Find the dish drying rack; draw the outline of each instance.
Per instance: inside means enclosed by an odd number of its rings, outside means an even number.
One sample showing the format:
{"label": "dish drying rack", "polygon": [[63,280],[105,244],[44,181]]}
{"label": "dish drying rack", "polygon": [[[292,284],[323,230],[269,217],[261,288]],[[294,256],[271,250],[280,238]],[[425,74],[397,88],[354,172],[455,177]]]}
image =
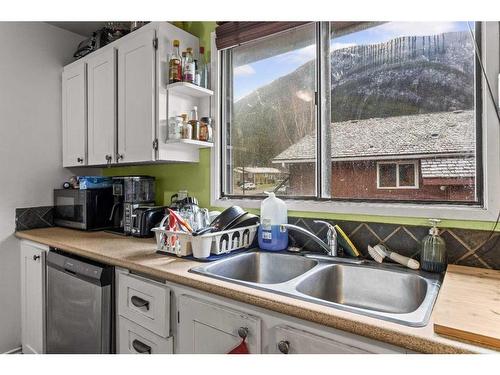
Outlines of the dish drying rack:
{"label": "dish drying rack", "polygon": [[193,248],[200,247],[206,250],[210,246],[210,253],[217,255],[247,248],[251,246],[255,238],[259,224],[249,226],[194,236],[187,232],[167,230],[164,226],[151,229],[155,232],[158,253],[171,254],[180,257],[189,256],[193,254]]}

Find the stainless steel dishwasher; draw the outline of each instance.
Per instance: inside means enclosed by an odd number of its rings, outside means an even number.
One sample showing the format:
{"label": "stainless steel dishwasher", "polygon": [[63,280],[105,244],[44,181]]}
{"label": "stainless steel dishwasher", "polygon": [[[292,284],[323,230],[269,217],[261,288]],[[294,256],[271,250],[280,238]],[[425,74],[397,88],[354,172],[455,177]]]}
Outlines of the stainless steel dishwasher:
{"label": "stainless steel dishwasher", "polygon": [[47,267],[46,322],[46,353],[64,353],[85,354],[112,353],[113,307],[112,299],[113,289],[113,267],[100,264],[57,251],[49,251],[46,260]]}

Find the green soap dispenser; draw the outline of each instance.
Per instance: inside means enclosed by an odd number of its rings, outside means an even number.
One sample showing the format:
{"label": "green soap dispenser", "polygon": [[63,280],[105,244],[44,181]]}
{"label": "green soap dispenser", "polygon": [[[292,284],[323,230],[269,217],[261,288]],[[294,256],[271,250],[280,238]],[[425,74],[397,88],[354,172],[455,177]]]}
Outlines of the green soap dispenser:
{"label": "green soap dispenser", "polygon": [[447,264],[447,259],[446,244],[443,238],[439,234],[440,232],[436,225],[441,221],[437,219],[428,219],[432,226],[432,227],[429,231],[429,235],[425,236],[422,242],[422,246],[420,256],[421,269],[426,271],[439,273],[445,271]]}

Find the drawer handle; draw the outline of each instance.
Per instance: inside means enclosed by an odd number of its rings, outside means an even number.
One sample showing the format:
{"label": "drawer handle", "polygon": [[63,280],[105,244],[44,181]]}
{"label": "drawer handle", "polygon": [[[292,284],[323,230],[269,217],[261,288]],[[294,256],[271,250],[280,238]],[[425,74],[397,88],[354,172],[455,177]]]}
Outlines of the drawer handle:
{"label": "drawer handle", "polygon": [[289,341],[285,340],[281,340],[278,344],[278,348],[280,352],[284,354],[288,354],[289,353],[290,345]]}
{"label": "drawer handle", "polygon": [[151,354],[151,347],[147,345],[136,339],[135,338],[132,342],[132,345],[133,347],[138,353],[143,354]]}
{"label": "drawer handle", "polygon": [[149,309],[149,301],[148,301],[136,296],[132,296],[131,299],[132,304],[137,307],[140,308],[145,308],[146,311],[150,310]]}

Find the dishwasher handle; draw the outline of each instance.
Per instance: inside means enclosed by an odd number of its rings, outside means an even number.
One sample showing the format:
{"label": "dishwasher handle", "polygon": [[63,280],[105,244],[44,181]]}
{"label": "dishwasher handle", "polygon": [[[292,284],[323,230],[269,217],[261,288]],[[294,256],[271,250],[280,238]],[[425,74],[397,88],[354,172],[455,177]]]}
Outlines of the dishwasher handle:
{"label": "dishwasher handle", "polygon": [[138,353],[143,354],[151,354],[151,347],[136,339],[135,339],[132,341],[132,345],[133,347]]}
{"label": "dishwasher handle", "polygon": [[149,309],[149,301],[146,300],[137,296],[132,296],[131,299],[132,304],[136,307],[141,308],[145,308],[146,311],[150,310]]}

